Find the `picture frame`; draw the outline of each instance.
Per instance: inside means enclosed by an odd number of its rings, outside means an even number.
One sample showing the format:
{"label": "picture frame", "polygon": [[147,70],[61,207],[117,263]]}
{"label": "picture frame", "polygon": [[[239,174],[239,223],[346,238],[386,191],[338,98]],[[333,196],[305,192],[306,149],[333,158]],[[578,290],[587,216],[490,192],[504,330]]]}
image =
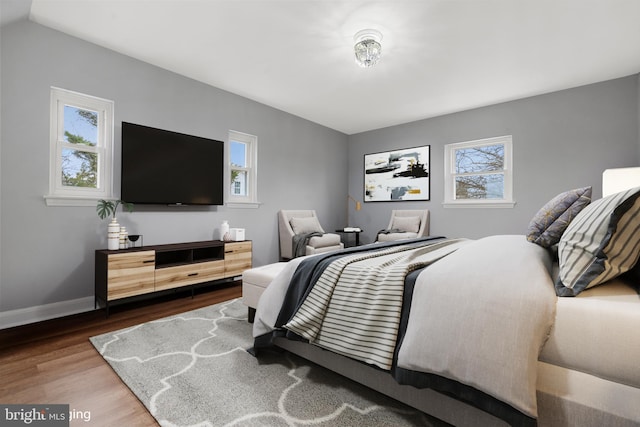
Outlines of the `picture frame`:
{"label": "picture frame", "polygon": [[397,201],[430,201],[430,145],[421,146],[374,153],[364,155],[364,202]]}

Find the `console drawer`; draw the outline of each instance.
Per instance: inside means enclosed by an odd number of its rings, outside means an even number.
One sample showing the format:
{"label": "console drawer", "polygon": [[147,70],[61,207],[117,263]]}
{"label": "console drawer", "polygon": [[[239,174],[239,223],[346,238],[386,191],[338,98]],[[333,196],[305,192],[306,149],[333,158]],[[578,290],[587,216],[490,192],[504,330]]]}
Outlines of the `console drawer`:
{"label": "console drawer", "polygon": [[170,289],[193,284],[222,279],[225,277],[225,263],[222,259],[218,261],[213,261],[174,266],[163,268],[159,268],[155,270],[155,291]]}
{"label": "console drawer", "polygon": [[142,251],[138,252],[132,252],[112,254],[108,255],[107,262],[107,300],[113,300],[147,293],[154,292],[155,251]]}
{"label": "console drawer", "polygon": [[225,243],[225,277],[230,278],[228,277],[240,276],[244,270],[250,269],[252,266],[252,241],[243,241],[241,242]]}

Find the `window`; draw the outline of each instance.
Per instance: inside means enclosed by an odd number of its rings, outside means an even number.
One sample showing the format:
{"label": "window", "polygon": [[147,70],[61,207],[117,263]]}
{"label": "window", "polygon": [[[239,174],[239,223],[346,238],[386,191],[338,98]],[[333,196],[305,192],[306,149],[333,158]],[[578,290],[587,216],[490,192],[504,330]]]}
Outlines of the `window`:
{"label": "window", "polygon": [[229,160],[228,164],[229,190],[227,201],[227,205],[238,207],[258,207],[257,190],[257,137],[255,136],[234,131],[229,131],[228,158]]}
{"label": "window", "polygon": [[112,199],[113,102],[111,101],[57,88],[51,88],[50,125],[50,163],[49,194],[45,197],[47,205],[93,205],[97,199]]}
{"label": "window", "polygon": [[512,197],[512,136],[503,136],[479,140],[445,145],[445,207],[513,207],[515,203]]}

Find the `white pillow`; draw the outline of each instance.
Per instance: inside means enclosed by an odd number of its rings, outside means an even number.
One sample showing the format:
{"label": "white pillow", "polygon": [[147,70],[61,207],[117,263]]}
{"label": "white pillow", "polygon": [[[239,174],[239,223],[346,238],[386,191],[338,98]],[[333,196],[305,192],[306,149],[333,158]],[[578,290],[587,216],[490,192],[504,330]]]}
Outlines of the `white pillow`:
{"label": "white pillow", "polygon": [[391,229],[396,229],[408,232],[418,233],[420,226],[420,217],[416,216],[406,217],[401,217],[395,216],[393,222]]}
{"label": "white pillow", "polygon": [[290,224],[293,230],[295,235],[302,234],[306,234],[316,232],[325,233],[318,221],[317,217],[306,217],[294,218],[296,217],[290,219]]}

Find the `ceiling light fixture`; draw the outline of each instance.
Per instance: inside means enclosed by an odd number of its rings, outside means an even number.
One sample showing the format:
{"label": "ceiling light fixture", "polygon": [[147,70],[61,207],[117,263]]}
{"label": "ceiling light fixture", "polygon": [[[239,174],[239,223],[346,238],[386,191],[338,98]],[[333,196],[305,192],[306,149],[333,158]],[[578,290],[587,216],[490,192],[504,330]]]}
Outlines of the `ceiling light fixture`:
{"label": "ceiling light fixture", "polygon": [[364,68],[373,67],[378,61],[381,54],[381,46],[380,42],[382,39],[382,35],[379,31],[371,29],[366,29],[357,32],[353,38],[356,43],[354,47],[355,53],[355,60],[358,65]]}

